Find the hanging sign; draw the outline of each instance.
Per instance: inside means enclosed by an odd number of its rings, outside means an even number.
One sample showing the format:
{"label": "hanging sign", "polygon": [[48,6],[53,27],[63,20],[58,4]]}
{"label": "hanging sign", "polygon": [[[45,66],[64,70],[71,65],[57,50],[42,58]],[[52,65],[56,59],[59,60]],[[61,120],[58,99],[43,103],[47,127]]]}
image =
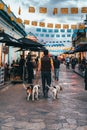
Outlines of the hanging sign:
{"label": "hanging sign", "polygon": [[85,25],[84,24],[80,24],[78,27],[78,29],[84,29],[85,27]]}
{"label": "hanging sign", "polygon": [[43,7],[40,7],[39,12],[42,13],[47,13],[47,8]]}
{"label": "hanging sign", "polygon": [[58,9],[56,7],[55,9],[54,7],[53,12],[54,15],[58,13]]}
{"label": "hanging sign", "polygon": [[53,28],[53,24],[49,23],[48,22],[47,27],[52,28]]}
{"label": "hanging sign", "polygon": [[18,23],[22,23],[22,19],[20,18],[16,18],[16,22]]}
{"label": "hanging sign", "polygon": [[44,22],[40,22],[39,25],[39,26],[44,27],[45,27],[45,23]]}
{"label": "hanging sign", "polygon": [[61,8],[61,14],[68,14],[68,8]]}
{"label": "hanging sign", "polygon": [[9,50],[10,49],[6,46],[3,46],[2,48],[2,52],[6,54],[8,54]]}
{"label": "hanging sign", "polygon": [[77,26],[75,25],[71,25],[71,29],[76,29]]}
{"label": "hanging sign", "polygon": [[81,9],[81,13],[87,13],[87,7],[82,7]]}
{"label": "hanging sign", "polygon": [[24,20],[24,24],[29,25],[30,21],[28,20]]}
{"label": "hanging sign", "polygon": [[59,28],[60,29],[61,28],[61,24],[55,24],[55,28]]}
{"label": "hanging sign", "polygon": [[71,8],[71,14],[77,14],[78,12],[78,8]]}
{"label": "hanging sign", "polygon": [[69,29],[69,25],[68,24],[64,24],[63,27],[63,29]]}
{"label": "hanging sign", "polygon": [[0,3],[0,10],[4,10],[4,4],[2,3]]}
{"label": "hanging sign", "polygon": [[14,21],[14,17],[10,17],[11,21]]}
{"label": "hanging sign", "polygon": [[32,21],[32,24],[33,26],[37,26],[37,22],[36,21]]}
{"label": "hanging sign", "polygon": [[29,7],[29,11],[30,13],[34,13],[35,12],[35,8],[33,7]]}

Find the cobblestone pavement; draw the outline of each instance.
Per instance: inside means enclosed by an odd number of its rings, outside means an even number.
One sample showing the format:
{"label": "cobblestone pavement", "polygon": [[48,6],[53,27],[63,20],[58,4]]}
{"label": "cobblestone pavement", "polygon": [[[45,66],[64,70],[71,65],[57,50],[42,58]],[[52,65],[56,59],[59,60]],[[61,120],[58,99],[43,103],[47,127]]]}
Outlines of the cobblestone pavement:
{"label": "cobblestone pavement", "polygon": [[46,99],[44,99],[40,93],[39,98],[39,100],[37,101],[27,101],[26,98],[26,92],[22,84],[14,84],[16,85],[11,84],[4,88],[0,90],[0,130],[87,130],[87,91],[84,90],[84,79],[72,71],[70,70],[66,70],[65,66],[63,65],[61,65],[59,82],[62,86],[63,87],[63,91],[60,92],[59,95],[58,99],[54,100],[52,98],[50,94],[49,93],[49,97]]}

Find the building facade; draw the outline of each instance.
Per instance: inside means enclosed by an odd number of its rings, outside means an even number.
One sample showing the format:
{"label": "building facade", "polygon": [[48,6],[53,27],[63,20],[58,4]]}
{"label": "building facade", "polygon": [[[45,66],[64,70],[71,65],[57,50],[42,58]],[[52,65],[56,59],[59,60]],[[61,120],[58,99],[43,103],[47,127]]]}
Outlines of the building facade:
{"label": "building facade", "polygon": [[[80,48],[84,46],[85,47],[85,49],[83,48],[82,52],[80,49],[78,51],[77,53],[75,53],[76,56],[81,59],[83,59],[83,57],[85,57],[87,61],[87,49],[86,49],[86,46],[87,46],[87,15],[86,15],[86,20],[83,21],[83,23],[79,23],[77,24],[77,28],[74,31],[73,35],[72,35],[72,44],[75,49],[77,46],[80,46]],[[80,26],[83,26],[83,28],[79,28]],[[84,45],[85,45],[85,46]]]}
{"label": "building facade", "polygon": [[[11,12],[9,13],[7,12],[8,8],[6,4],[5,6],[5,3],[1,0],[0,1],[0,30],[4,30],[4,32],[17,39],[22,37],[25,36],[26,36],[25,27],[22,23],[17,23],[16,20],[16,16]],[[0,66],[4,64],[4,63],[8,63],[11,64],[13,60],[17,60],[20,56],[20,52],[15,52],[19,49],[17,48],[15,48],[11,46],[6,47],[5,44],[6,43],[0,43]],[[5,48],[9,51],[4,51],[4,49]]]}

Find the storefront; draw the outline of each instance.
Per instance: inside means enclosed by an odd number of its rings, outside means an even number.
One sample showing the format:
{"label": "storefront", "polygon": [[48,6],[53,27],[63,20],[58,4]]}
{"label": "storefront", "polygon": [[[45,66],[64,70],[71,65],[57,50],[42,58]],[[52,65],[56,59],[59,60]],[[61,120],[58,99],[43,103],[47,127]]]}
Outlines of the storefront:
{"label": "storefront", "polygon": [[[25,28],[25,27],[21,22],[20,24],[16,22],[16,18],[14,14],[11,12],[9,15],[7,12],[7,6],[2,2],[4,1],[0,1],[0,4],[4,6],[4,9],[1,9],[0,7],[0,30],[4,30],[4,32],[17,39],[22,37],[26,35]],[[20,57],[20,53],[22,52],[15,52],[19,49],[17,47],[15,48],[11,46],[5,46],[5,43],[0,43],[0,66],[3,64],[7,63],[12,64],[10,63],[14,60],[16,60]],[[11,20],[11,17],[15,18],[14,19],[14,21]]]}
{"label": "storefront", "polygon": [[84,25],[84,29],[79,29],[77,28],[74,33],[72,39],[73,44],[74,48],[74,53],[78,58],[79,60],[83,59],[84,56],[87,60],[87,26],[86,28],[87,25],[82,24]]}

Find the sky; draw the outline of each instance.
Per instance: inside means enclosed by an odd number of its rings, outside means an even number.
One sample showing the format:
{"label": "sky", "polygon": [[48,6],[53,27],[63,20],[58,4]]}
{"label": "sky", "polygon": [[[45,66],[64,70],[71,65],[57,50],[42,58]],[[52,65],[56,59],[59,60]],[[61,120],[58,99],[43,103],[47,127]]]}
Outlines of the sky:
{"label": "sky", "polygon": [[[85,13],[81,13],[81,8],[83,7],[87,7],[87,0],[3,0],[3,1],[7,6],[10,5],[11,10],[14,14],[15,16],[20,18],[24,21],[25,20],[41,22],[43,22],[47,24],[47,23],[58,24],[62,24],[60,25],[66,24],[71,25],[81,23],[86,19],[86,15]],[[29,32],[31,29],[32,33],[33,33],[36,27],[31,25],[30,23],[29,25],[25,25],[25,28],[26,32]],[[47,12],[48,13],[44,14],[39,13],[39,9],[40,7],[44,7],[47,8]],[[69,12],[69,13],[65,15],[60,13],[60,9],[63,8],[68,8]],[[78,8],[78,14],[71,14],[70,11],[71,8]],[[29,13],[28,11],[29,7],[34,7],[35,9],[35,13]],[[53,14],[53,10],[54,8],[58,8],[58,13],[54,15]],[[62,38],[62,42],[63,41],[71,40],[71,38]],[[70,43],[66,43],[65,46],[72,46],[72,45],[71,41]],[[18,14],[18,10],[20,6],[21,10],[21,15]],[[43,40],[43,39],[39,39],[39,40]],[[37,27],[39,27],[38,25]],[[51,38],[50,40],[52,40]],[[61,40],[60,38],[59,40]],[[45,40],[45,37],[44,39]]]}
{"label": "sky", "polygon": [[[23,20],[27,20],[40,22],[51,23],[56,24],[54,23],[69,24],[77,24],[78,22],[82,22],[85,18],[85,13],[80,13],[81,7],[87,7],[87,0],[4,0],[2,1],[6,4],[11,6],[10,7],[13,12],[16,16],[21,18]],[[58,13],[55,15],[53,15],[53,8],[58,8],[58,9],[62,8],[66,8],[70,9],[72,7],[78,7],[79,11],[79,13],[77,14],[72,14],[70,13],[65,15]],[[39,13],[39,8],[41,7],[45,7],[47,8],[47,12],[48,13],[44,14]],[[28,8],[32,6],[33,7],[35,7],[35,13],[30,13],[28,12]],[[18,15],[18,9],[20,5],[21,9],[21,15]],[[27,24],[26,26],[28,27]]]}

